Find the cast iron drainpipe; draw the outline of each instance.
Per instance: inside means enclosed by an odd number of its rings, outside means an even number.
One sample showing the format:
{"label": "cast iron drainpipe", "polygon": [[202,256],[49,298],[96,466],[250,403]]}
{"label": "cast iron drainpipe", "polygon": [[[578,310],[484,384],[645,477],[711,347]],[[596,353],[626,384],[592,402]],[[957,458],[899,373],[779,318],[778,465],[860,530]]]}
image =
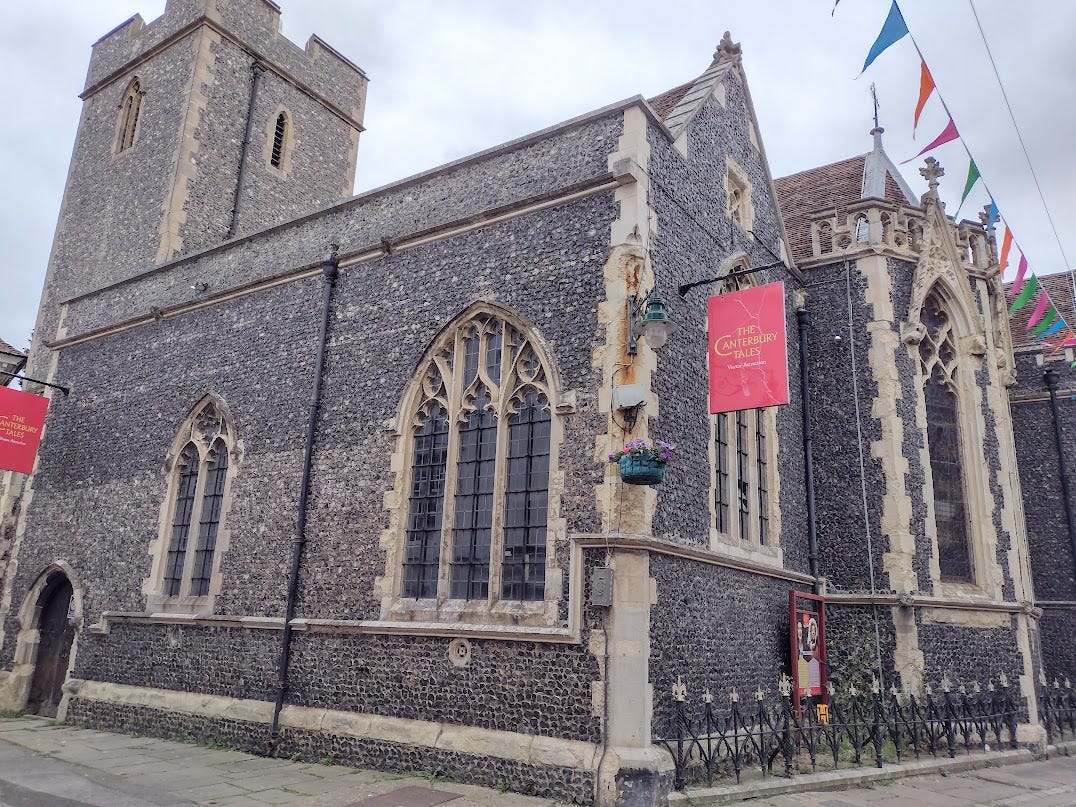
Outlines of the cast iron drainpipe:
{"label": "cast iron drainpipe", "polygon": [[809,571],[814,580],[811,591],[815,594],[820,594],[819,561],[817,539],[815,509],[815,492],[813,468],[812,432],[810,418],[809,379],[809,368],[807,348],[807,332],[810,320],[809,312],[804,308],[798,308],[796,312],[799,336],[800,360],[800,375],[802,410],[803,445],[805,464],[805,475],[808,539],[808,549]]}
{"label": "cast iron drainpipe", "polygon": [[238,174],[231,215],[231,220],[226,239],[234,237],[237,230],[242,191],[247,171],[248,153],[253,131],[253,116],[262,74],[265,72],[266,67],[256,60],[252,65],[252,84],[248,104],[244,137],[241,150]]}
{"label": "cast iron drainpipe", "polygon": [[331,299],[338,274],[338,262],[334,248],[321,263],[323,275],[322,314],[318,346],[318,352],[306,432],[303,466],[300,489],[298,511],[292,545],[292,554],[281,650],[279,661],[277,694],[273,715],[270,738],[270,753],[275,756],[279,740],[279,718],[287,695],[293,621],[297,596],[299,575],[303,551],[306,540],[306,526],[313,448],[320,405],[322,376],[326,351]]}
{"label": "cast iron drainpipe", "polygon": [[1049,392],[1052,412],[1064,508],[1070,541],[1073,552],[1074,569],[1076,567],[1076,534],[1069,496],[1069,483],[1067,467],[1065,462],[1062,429],[1056,391],[1059,378],[1057,371],[1051,368],[1045,371],[1044,379]]}

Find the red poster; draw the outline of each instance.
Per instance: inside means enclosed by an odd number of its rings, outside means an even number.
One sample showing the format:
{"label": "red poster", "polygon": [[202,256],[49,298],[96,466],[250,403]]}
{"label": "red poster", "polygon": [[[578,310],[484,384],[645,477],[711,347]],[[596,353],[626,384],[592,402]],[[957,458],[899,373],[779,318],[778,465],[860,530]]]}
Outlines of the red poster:
{"label": "red poster", "polygon": [[28,473],[32,471],[45,420],[48,398],[0,386],[0,469]]}
{"label": "red poster", "polygon": [[[827,677],[824,599],[820,596],[790,590],[790,630],[792,661],[793,701],[795,709],[799,713],[801,699],[811,697],[816,704],[829,701],[825,687]],[[817,717],[822,723],[821,712]]]}
{"label": "red poster", "polygon": [[708,314],[710,413],[717,413],[772,406],[789,402],[788,372],[783,283],[777,282],[709,298]]}

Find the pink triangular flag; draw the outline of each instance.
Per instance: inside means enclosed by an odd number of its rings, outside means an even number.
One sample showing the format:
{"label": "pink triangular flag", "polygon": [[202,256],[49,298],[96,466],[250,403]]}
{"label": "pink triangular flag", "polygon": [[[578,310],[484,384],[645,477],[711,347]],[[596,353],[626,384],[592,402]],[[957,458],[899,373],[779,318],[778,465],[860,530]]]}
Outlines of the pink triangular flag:
{"label": "pink triangular flag", "polygon": [[1043,289],[1035,308],[1029,319],[1026,330],[1031,331],[1039,323],[1046,311],[1049,303],[1049,298]]}
{"label": "pink triangular flag", "polygon": [[905,164],[914,160],[931,150],[935,148],[958,138],[959,134],[954,122],[950,116],[948,124],[940,135],[917,154],[911,158],[900,163]]}
{"label": "pink triangular flag", "polygon": [[1026,258],[1021,252],[1021,257],[1018,265],[1018,269],[1011,291],[1011,296],[1018,296],[1025,281],[1025,276],[1028,269],[1028,263]]}

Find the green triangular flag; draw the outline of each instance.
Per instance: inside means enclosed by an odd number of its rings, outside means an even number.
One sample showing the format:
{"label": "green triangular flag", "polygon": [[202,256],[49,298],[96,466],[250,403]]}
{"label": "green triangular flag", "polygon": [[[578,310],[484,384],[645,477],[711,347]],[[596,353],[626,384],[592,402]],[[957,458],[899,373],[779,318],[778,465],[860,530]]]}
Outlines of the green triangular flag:
{"label": "green triangular flag", "polygon": [[954,217],[959,214],[960,209],[968,197],[973,187],[980,178],[980,173],[974,161],[970,161],[966,182],[961,199]]}
{"label": "green triangular flag", "polygon": [[1038,283],[1037,275],[1032,275],[1031,279],[1026,283],[1023,289],[1013,302],[1009,310],[1010,316],[1024,306],[1036,294]]}
{"label": "green triangular flag", "polygon": [[1055,307],[1051,306],[1049,310],[1042,320],[1031,333],[1031,338],[1037,338],[1052,326],[1057,320],[1059,315]]}

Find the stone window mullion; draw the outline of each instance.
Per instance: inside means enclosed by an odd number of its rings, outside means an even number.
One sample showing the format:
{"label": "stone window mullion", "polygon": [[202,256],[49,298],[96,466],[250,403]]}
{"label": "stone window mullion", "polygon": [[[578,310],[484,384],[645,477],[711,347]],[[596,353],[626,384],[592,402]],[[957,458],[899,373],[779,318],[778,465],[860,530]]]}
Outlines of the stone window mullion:
{"label": "stone window mullion", "polygon": [[457,330],[453,342],[453,371],[446,384],[449,398],[449,434],[446,464],[446,471],[437,595],[439,602],[450,598],[452,553],[455,516],[455,494],[458,484],[459,437],[464,391],[464,367],[463,330]]}
{"label": "stone window mullion", "polygon": [[204,494],[210,465],[208,454],[203,445],[199,445],[199,470],[191,516],[191,523],[188,531],[179,596],[182,598],[191,596],[192,578],[203,506],[205,499]]}

